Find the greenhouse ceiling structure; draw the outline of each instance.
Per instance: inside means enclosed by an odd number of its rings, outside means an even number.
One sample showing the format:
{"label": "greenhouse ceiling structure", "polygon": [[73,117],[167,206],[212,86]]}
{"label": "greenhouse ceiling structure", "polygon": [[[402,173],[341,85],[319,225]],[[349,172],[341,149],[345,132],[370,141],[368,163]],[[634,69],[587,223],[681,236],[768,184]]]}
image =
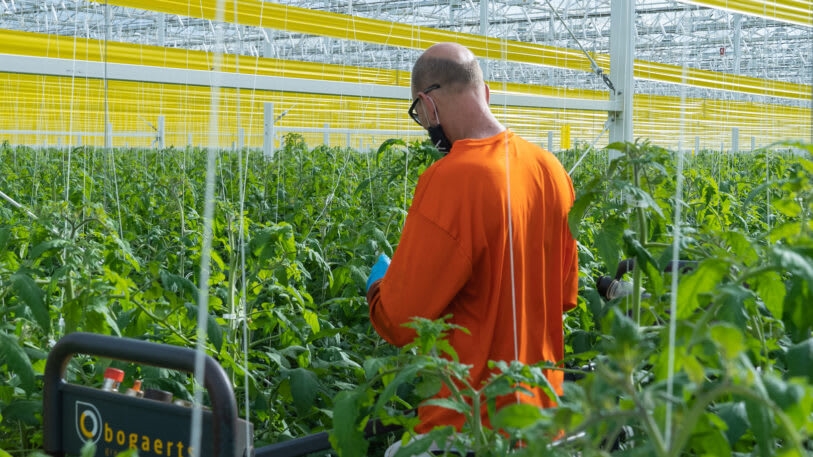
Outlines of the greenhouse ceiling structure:
{"label": "greenhouse ceiling structure", "polygon": [[0,0],[0,94],[0,139],[27,145],[178,146],[210,144],[215,129],[219,147],[273,148],[287,131],[301,133],[310,141],[370,148],[390,137],[420,137],[425,134],[405,116],[410,101],[409,72],[420,51],[439,41],[457,41],[471,48],[479,58],[492,91],[492,108],[504,124],[555,151],[582,142],[601,145],[616,139],[646,138],[665,146],[743,151],[786,139],[813,140],[813,0],[492,0],[477,2],[466,0],[297,0],[274,2],[251,0],[113,0],[103,3],[80,0]]}

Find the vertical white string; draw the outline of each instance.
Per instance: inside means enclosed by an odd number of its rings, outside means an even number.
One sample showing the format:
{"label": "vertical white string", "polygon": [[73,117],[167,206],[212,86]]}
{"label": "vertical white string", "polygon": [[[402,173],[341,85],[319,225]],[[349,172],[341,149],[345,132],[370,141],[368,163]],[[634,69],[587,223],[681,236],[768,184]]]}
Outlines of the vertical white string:
{"label": "vertical white string", "polygon": [[[516,288],[514,257],[513,230],[511,195],[510,163],[510,155],[508,141],[508,130],[506,129],[504,135],[505,157],[506,183],[507,214],[508,224],[508,236],[510,269],[511,287],[512,316],[513,320],[513,334],[514,360],[519,360],[518,326],[517,311]],[[520,398],[517,394],[517,402]]]}
{"label": "vertical white string", "polygon": [[[514,243],[513,237],[514,233],[511,192],[510,163],[510,150],[508,140],[509,131],[507,125],[503,135],[503,140],[505,152],[506,199],[507,209],[509,258],[510,266],[512,318],[513,330],[513,340],[514,360],[519,362],[519,346],[518,323],[516,280],[515,266]],[[507,62],[507,39],[503,37],[501,41],[501,57],[503,62]],[[503,98],[503,110],[504,116],[507,112],[507,98]],[[517,391],[515,395],[517,403],[521,402]],[[503,80],[503,92],[508,91],[504,80]]]}
{"label": "vertical white string", "polygon": [[212,229],[214,210],[214,199],[216,152],[219,145],[218,124],[218,118],[220,95],[220,72],[222,64],[223,31],[224,13],[224,0],[217,0],[215,18],[215,43],[213,55],[213,66],[209,123],[207,159],[207,166],[204,197],[203,232],[200,267],[196,346],[196,353],[194,367],[194,397],[190,435],[191,457],[199,457],[202,429],[202,412],[201,405],[203,393],[201,387],[204,383],[204,369],[208,314],[208,283],[210,275],[211,248],[212,242]]}
{"label": "vertical white string", "polygon": [[672,437],[673,396],[674,390],[675,355],[678,287],[680,268],[679,270],[681,226],[683,174],[684,156],[683,148],[685,131],[686,81],[687,69],[687,60],[684,48],[682,75],[680,112],[679,123],[679,139],[677,151],[676,182],[673,227],[672,262],[672,269],[670,303],[667,379],[667,396],[664,433],[666,448],[670,449]]}
{"label": "vertical white string", "polygon": [[[248,305],[247,301],[246,266],[245,218],[244,214],[248,169],[250,160],[250,152],[245,142],[245,138],[241,137],[240,94],[239,86],[236,91],[236,132],[238,136],[238,168],[240,188],[239,193],[239,234],[238,238],[239,260],[241,271],[240,305],[238,310],[232,310],[232,319],[240,318],[242,326],[242,345],[244,373],[243,379],[244,399],[244,417],[246,421],[250,421],[250,406],[249,385],[250,381],[248,356],[249,350]],[[237,35],[239,40],[238,1],[233,0],[233,20]],[[249,427],[245,427],[245,442],[247,446],[253,442]],[[239,63],[240,53],[236,51],[235,64],[235,72],[240,73]],[[258,58],[254,59],[254,85],[256,81],[258,65]],[[253,106],[254,97],[256,91],[252,88],[249,106]],[[244,164],[243,159],[244,148],[246,153]],[[249,119],[249,126],[251,123],[252,109]]]}
{"label": "vertical white string", "polygon": [[[250,383],[248,354],[249,350],[249,331],[247,322],[249,313],[247,300],[246,269],[245,250],[246,252],[245,233],[245,218],[244,214],[245,200],[245,191],[247,184],[247,177],[250,153],[246,147],[245,171],[240,167],[241,178],[240,199],[240,229],[239,242],[241,273],[241,305],[242,332],[244,375],[244,415],[246,422],[250,421],[250,416],[249,381]],[[249,427],[245,427],[245,440],[246,445],[253,442]],[[239,156],[242,163],[242,148],[240,148]]]}

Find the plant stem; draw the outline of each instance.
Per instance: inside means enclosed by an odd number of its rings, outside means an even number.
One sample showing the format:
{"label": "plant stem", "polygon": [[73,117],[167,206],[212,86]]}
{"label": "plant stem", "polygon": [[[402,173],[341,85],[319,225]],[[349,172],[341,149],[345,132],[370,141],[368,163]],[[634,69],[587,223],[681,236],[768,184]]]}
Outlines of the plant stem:
{"label": "plant stem", "polygon": [[724,395],[737,395],[757,401],[770,409],[776,416],[780,425],[784,428],[791,443],[799,455],[806,455],[800,436],[793,423],[776,404],[769,399],[761,396],[752,390],[745,386],[730,384],[727,380],[699,397],[687,414],[684,423],[691,426],[679,427],[667,457],[679,457],[694,430],[693,426],[697,423],[709,404],[717,398]]}
{"label": "plant stem", "polygon": [[[636,266],[633,270],[633,283],[632,306],[633,314],[636,324],[640,326],[641,322],[641,299],[642,267],[644,259],[638,258],[636,261]],[[645,210],[641,206],[636,206],[637,222],[637,229],[638,241],[642,247],[647,245],[647,224]],[[633,185],[640,190],[640,171],[638,163],[633,163]]]}
{"label": "plant stem", "polygon": [[142,304],[136,300],[132,299],[130,301],[143,312],[149,317],[157,322],[164,324],[164,327],[171,331],[175,335],[181,339],[185,343],[189,346],[194,346],[194,343],[190,340],[184,335],[178,331],[167,322],[163,319],[154,314]]}

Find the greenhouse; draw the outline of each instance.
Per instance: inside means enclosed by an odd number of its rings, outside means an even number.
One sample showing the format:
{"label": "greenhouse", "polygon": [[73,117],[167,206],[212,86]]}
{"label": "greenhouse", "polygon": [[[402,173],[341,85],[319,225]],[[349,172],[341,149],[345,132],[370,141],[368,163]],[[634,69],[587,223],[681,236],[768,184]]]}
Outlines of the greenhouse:
{"label": "greenhouse", "polygon": [[[252,0],[0,0],[0,456],[385,456],[784,456],[813,455],[813,88],[813,0]],[[423,85],[427,75],[454,83]],[[493,135],[495,147],[474,146]]]}
{"label": "greenhouse", "polygon": [[218,146],[260,147],[265,143],[266,109],[272,122],[274,145],[285,132],[297,132],[316,142],[372,147],[389,137],[421,135],[403,122],[401,105],[408,99],[409,69],[420,51],[436,41],[463,42],[476,52],[495,96],[492,102],[506,124],[552,149],[590,141],[602,136],[607,143],[608,120],[621,123],[616,113],[626,112],[633,129],[631,138],[644,137],[664,146],[676,147],[681,127],[690,147],[747,151],[783,138],[810,138],[811,30],[810,2],[801,1],[635,2],[586,1],[556,2],[364,2],[328,3],[224,2],[219,11],[215,2],[196,4],[181,2],[61,2],[21,0],[3,5],[1,20],[4,63],[2,133],[11,143],[35,145],[168,146],[207,145],[213,86],[219,91]]}

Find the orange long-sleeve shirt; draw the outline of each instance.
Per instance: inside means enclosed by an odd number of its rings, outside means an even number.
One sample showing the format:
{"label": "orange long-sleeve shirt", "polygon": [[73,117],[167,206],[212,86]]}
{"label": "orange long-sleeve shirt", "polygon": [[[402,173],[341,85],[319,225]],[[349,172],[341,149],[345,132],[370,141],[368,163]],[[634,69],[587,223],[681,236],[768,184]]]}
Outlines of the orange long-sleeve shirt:
{"label": "orange long-sleeve shirt", "polygon": [[[555,156],[508,131],[489,138],[456,141],[448,155],[429,167],[419,179],[398,247],[387,272],[369,291],[370,319],[377,332],[390,343],[399,346],[409,343],[415,336],[414,330],[401,326],[415,316],[433,319],[452,313],[450,322],[469,329],[470,335],[455,330],[448,338],[463,363],[473,365],[470,374],[475,387],[489,377],[488,360],[517,360],[529,364],[544,361],[560,361],[563,357],[562,314],[577,303],[578,273],[576,244],[568,228],[567,216],[575,198],[571,180]],[[419,408],[420,432],[425,432],[438,425],[462,426],[464,417],[448,409],[426,406]],[[533,398],[522,396],[522,401],[544,407],[553,405],[544,393],[536,390]],[[547,372],[554,389],[561,390],[562,372]],[[516,299],[516,346],[515,350],[512,280]],[[509,243],[509,216],[512,222],[513,244]],[[509,163],[510,179],[506,173],[506,156],[510,157]],[[513,246],[513,275],[510,261]]]}

